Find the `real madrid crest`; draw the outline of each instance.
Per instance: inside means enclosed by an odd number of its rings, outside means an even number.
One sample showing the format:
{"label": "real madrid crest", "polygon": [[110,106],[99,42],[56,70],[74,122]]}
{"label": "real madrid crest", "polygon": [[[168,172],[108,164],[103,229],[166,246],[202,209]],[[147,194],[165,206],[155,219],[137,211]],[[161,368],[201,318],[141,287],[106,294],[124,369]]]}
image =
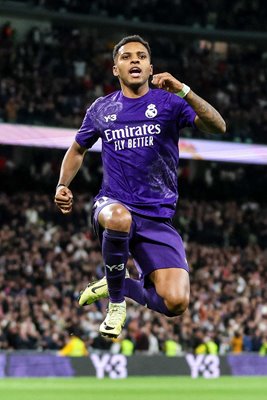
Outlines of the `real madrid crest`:
{"label": "real madrid crest", "polygon": [[147,107],[147,109],[145,113],[145,116],[148,118],[153,118],[157,115],[158,111],[157,112],[156,105],[154,104],[149,104]]}

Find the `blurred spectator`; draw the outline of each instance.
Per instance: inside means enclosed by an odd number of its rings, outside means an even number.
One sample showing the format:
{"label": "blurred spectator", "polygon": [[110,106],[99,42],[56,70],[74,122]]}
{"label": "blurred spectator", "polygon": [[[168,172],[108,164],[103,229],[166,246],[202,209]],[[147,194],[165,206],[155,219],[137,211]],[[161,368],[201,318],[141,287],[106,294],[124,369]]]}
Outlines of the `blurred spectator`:
{"label": "blurred spectator", "polygon": [[7,47],[11,46],[14,39],[15,32],[10,21],[8,21],[2,26],[1,30],[0,39],[0,43],[1,43],[3,47]]}
{"label": "blurred spectator", "polygon": [[131,335],[126,335],[121,339],[120,344],[120,353],[126,355],[124,356],[129,356],[133,355],[133,354],[135,350],[135,346],[130,336]]}
{"label": "blurred spectator", "polygon": [[252,335],[252,351],[255,352],[259,352],[263,343],[262,338],[262,336],[259,330],[257,328],[254,333]]}
{"label": "blurred spectator", "polygon": [[88,352],[86,346],[84,342],[79,336],[81,336],[81,333],[77,330],[79,329],[75,329],[70,335],[69,339],[65,345],[58,353],[58,355],[62,356],[77,357],[87,356]]}
{"label": "blurred spectator", "polygon": [[231,340],[231,351],[236,354],[241,353],[243,350],[243,338],[240,332],[238,332],[238,331],[234,333],[234,335]]}
{"label": "blurred spectator", "polygon": [[144,323],[143,330],[148,339],[148,343],[147,354],[149,355],[158,354],[159,352],[159,345],[158,340],[153,331],[153,329],[152,325],[150,321],[148,321]]}
{"label": "blurred spectator", "polygon": [[262,356],[267,356],[267,334],[265,333],[263,337],[262,344],[260,348],[259,353]]}
{"label": "blurred spectator", "polygon": [[169,336],[168,339],[165,340],[163,348],[165,356],[172,357],[183,354],[182,353],[182,348],[179,342],[178,336],[176,335],[167,335]]}
{"label": "blurred spectator", "polygon": [[243,350],[244,352],[248,352],[252,351],[252,335],[250,333],[249,328],[245,328],[247,329],[244,329],[243,340]]}
{"label": "blurred spectator", "polygon": [[8,347],[8,342],[7,342],[5,334],[3,332],[1,326],[0,328],[0,350],[8,350],[9,346]]}
{"label": "blurred spectator", "polygon": [[193,348],[195,354],[206,354],[206,347],[204,337],[204,333],[202,329],[198,328],[194,333],[192,348]]}
{"label": "blurred spectator", "polygon": [[204,340],[206,347],[206,354],[210,354],[217,355],[219,352],[219,347],[217,343],[215,341],[214,334],[213,332],[209,332],[204,339]]}

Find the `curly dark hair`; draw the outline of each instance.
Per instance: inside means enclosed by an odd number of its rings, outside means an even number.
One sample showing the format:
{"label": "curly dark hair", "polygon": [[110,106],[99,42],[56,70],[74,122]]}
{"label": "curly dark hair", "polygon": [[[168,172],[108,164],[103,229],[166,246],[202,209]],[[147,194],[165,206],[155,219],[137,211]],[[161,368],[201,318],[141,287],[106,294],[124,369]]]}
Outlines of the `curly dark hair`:
{"label": "curly dark hair", "polygon": [[132,35],[130,36],[125,37],[118,42],[114,47],[113,52],[113,59],[114,61],[116,57],[120,48],[124,45],[131,42],[138,42],[144,45],[146,48],[149,54],[151,60],[151,50],[148,42],[144,40],[141,36],[137,35]]}

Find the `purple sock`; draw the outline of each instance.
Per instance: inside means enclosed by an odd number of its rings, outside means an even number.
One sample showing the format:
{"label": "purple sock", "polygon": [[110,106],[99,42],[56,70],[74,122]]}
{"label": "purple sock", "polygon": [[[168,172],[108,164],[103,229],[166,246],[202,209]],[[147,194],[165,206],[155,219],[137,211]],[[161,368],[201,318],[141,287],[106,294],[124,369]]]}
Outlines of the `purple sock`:
{"label": "purple sock", "polygon": [[129,237],[128,233],[115,231],[110,229],[106,229],[103,234],[102,252],[104,260],[109,294],[110,301],[114,303],[119,303],[124,301],[124,291],[125,269],[126,264],[128,259],[129,251]]}
{"label": "purple sock", "polygon": [[142,282],[134,279],[127,278],[125,281],[124,291],[124,295],[134,300],[138,303],[142,305],[147,305],[148,308],[170,317],[176,316],[175,314],[168,310],[164,302],[163,298],[158,295],[155,289],[155,287],[151,287],[147,289],[143,287]]}

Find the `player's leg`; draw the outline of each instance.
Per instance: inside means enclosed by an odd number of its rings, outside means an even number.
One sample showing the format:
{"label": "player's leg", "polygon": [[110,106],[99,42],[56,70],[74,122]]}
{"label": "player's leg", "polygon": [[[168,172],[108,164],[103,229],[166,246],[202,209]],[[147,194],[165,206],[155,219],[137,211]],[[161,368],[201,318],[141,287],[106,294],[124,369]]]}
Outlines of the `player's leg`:
{"label": "player's leg", "polygon": [[149,279],[154,283],[155,290],[159,297],[163,299],[166,306],[169,312],[175,315],[180,315],[185,312],[188,307],[189,303],[190,295],[190,291],[189,274],[185,269],[181,268],[165,268],[163,269],[159,269],[154,271],[149,275]]}
{"label": "player's leg", "polygon": [[133,215],[137,229],[134,236],[138,238],[131,247],[131,252],[143,277],[142,281],[135,281],[129,278],[125,282],[125,296],[133,299],[139,303],[145,305],[149,308],[169,316],[174,316],[182,314],[188,306],[190,289],[188,269],[184,248],[181,237],[169,222],[156,220]]}
{"label": "player's leg", "polygon": [[187,271],[181,268],[166,268],[162,269],[159,269],[151,273],[148,277],[154,284],[144,287],[142,279],[141,281],[130,279],[126,279],[125,284],[124,293],[125,297],[131,298],[140,304],[148,307],[148,308],[163,314],[169,317],[180,315],[187,309],[189,302],[190,289],[189,280],[189,275]]}
{"label": "player's leg", "polygon": [[114,203],[106,206],[98,213],[98,221],[103,229],[104,229],[102,243],[102,253],[104,261],[110,301],[113,303],[121,303],[124,301],[123,288],[126,265],[129,254],[129,233],[132,221],[131,214],[123,205]]}
{"label": "player's leg", "polygon": [[110,303],[109,301],[108,314],[100,327],[100,334],[111,337],[116,337],[120,334],[126,318],[126,305],[124,297],[124,285],[126,265],[129,254],[129,235],[132,221],[131,214],[128,209],[119,203],[111,203],[99,208],[96,213],[97,222],[103,230],[102,238],[102,253],[105,265],[106,278]]}
{"label": "player's leg", "polygon": [[[146,277],[140,281],[132,279],[126,279],[124,286],[124,296],[132,299],[142,305],[144,305],[153,310],[169,316],[175,316],[183,313],[188,306],[189,298],[189,280],[188,267],[185,256],[185,253],[182,241],[175,229],[169,223],[161,223],[151,220],[143,220],[143,218],[135,215],[134,219],[138,220],[136,224],[141,232],[135,232],[135,236],[141,235],[142,240],[138,240],[132,247],[131,251],[135,258],[139,270]],[[101,298],[108,297],[107,282],[104,276],[100,281],[90,284],[80,297],[79,304],[82,306],[92,303]],[[174,265],[176,268],[169,268],[168,265]],[[153,244],[150,242],[153,237]]]}
{"label": "player's leg", "polygon": [[[189,299],[189,282],[188,285],[188,290],[184,291],[180,294],[181,283],[179,283],[179,288],[175,290],[175,296],[169,296],[173,292],[172,281],[169,293],[168,288],[168,278],[166,284],[166,293],[161,293],[161,297],[158,293],[160,293],[161,289],[152,285],[146,288],[144,286],[143,280],[131,279],[126,271],[126,277],[124,287],[124,296],[133,300],[134,300],[141,305],[146,306],[151,309],[170,317],[182,314],[182,312],[186,309]],[[79,305],[82,306],[90,305],[94,302],[103,298],[108,298],[108,289],[106,275],[100,281],[90,283],[86,289],[82,293],[79,299]],[[159,274],[156,275],[160,280],[160,271],[168,271],[165,269],[159,269]],[[176,278],[172,273],[168,276],[175,280]],[[177,282],[181,282],[180,276],[178,277]],[[180,269],[175,269],[179,275]],[[169,269],[170,272],[173,269]],[[185,271],[187,275],[189,274]]]}

